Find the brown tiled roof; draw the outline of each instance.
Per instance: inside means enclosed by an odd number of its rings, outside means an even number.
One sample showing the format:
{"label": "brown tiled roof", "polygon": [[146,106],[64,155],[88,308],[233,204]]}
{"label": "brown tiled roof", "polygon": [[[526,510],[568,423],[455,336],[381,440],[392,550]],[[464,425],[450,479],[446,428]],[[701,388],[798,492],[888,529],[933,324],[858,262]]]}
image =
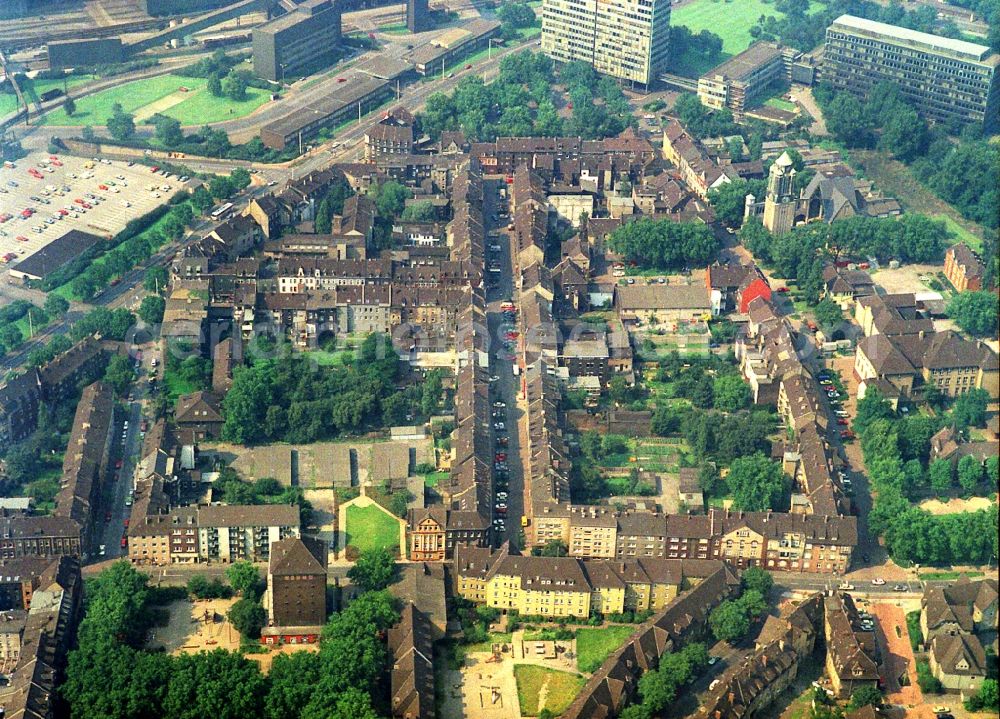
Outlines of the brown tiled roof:
{"label": "brown tiled roof", "polygon": [[987,670],[987,661],[984,649],[978,637],[973,634],[960,634],[955,635],[943,634],[937,636],[931,641],[930,653],[936,660],[944,674],[975,677],[985,677]]}
{"label": "brown tiled roof", "polygon": [[276,576],[297,575],[326,575],[327,552],[323,543],[319,540],[307,537],[299,538],[291,537],[271,543],[268,574]]}

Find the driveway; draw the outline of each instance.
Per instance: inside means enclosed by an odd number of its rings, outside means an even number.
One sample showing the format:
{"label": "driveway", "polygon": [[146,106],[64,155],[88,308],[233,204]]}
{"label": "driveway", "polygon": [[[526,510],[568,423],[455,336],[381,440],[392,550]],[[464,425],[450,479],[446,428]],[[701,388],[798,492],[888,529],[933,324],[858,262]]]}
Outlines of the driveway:
{"label": "driveway", "polygon": [[[917,681],[916,664],[908,636],[904,610],[894,604],[871,604],[870,611],[876,619],[878,629],[877,638],[882,653],[880,669],[880,673],[887,702],[905,707],[907,716],[923,719],[934,719],[935,715],[929,703],[925,701]],[[908,678],[908,686],[900,686],[899,678],[905,674]]]}

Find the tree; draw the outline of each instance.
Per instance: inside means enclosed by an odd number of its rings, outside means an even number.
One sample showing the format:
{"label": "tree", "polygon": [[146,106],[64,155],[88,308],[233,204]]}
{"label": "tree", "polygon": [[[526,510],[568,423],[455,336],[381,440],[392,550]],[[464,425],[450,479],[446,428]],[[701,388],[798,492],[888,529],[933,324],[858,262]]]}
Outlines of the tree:
{"label": "tree", "polygon": [[829,331],[837,327],[843,320],[843,311],[838,303],[829,298],[825,298],[818,303],[814,309],[815,316],[818,323],[824,330]]}
{"label": "tree", "polygon": [[215,97],[223,97],[223,88],[221,79],[216,73],[209,76],[207,83],[207,87],[211,95]]}
{"label": "tree", "polygon": [[987,291],[967,291],[954,294],[949,301],[947,307],[947,313],[963,330],[977,337],[991,337],[997,335],[998,317],[998,306],[995,295]]}
{"label": "tree", "polygon": [[860,709],[866,706],[872,706],[877,707],[882,704],[882,695],[876,686],[863,686],[852,693],[849,705],[849,709]]}
{"label": "tree", "polygon": [[872,143],[875,124],[866,109],[857,98],[847,92],[837,94],[822,111],[829,131],[849,147],[867,147]]}
{"label": "tree", "polygon": [[48,293],[44,303],[44,311],[51,316],[57,316],[62,315],[70,309],[70,302],[61,296],[54,293]]}
{"label": "tree", "polygon": [[86,124],[81,131],[81,138],[86,142],[92,142],[96,141],[96,134],[92,126]]}
{"label": "tree", "polygon": [[959,460],[957,468],[958,483],[967,494],[971,494],[977,489],[981,482],[983,477],[983,466],[978,458],[968,455],[966,455]]}
{"label": "tree", "polygon": [[716,639],[733,643],[747,634],[750,628],[750,624],[743,609],[734,601],[728,600],[713,609],[709,616],[709,624]]}
{"label": "tree", "polygon": [[211,194],[203,185],[199,185],[192,193],[191,198],[191,203],[200,214],[205,214],[211,208],[214,203]]}
{"label": "tree", "polygon": [[939,496],[947,494],[952,489],[952,466],[950,460],[946,459],[936,459],[931,462],[929,466],[929,477],[931,486]]}
{"label": "tree", "polygon": [[233,186],[237,191],[245,188],[249,186],[251,182],[251,177],[249,171],[243,167],[236,167],[230,172],[229,179]]}
{"label": "tree", "polygon": [[727,412],[734,412],[743,409],[749,405],[751,398],[750,388],[738,374],[728,374],[715,377],[713,384],[713,404],[716,409]]}
{"label": "tree", "polygon": [[228,98],[235,101],[244,101],[247,97],[246,91],[248,84],[245,71],[231,71],[222,82],[222,90],[224,95]]}
{"label": "tree", "polygon": [[166,291],[168,283],[168,274],[166,268],[159,266],[152,266],[147,269],[144,277],[143,286],[146,291],[152,292],[163,293]]}
{"label": "tree", "polygon": [[120,103],[115,103],[112,108],[112,115],[107,119],[106,124],[108,130],[112,137],[120,141],[129,140],[134,134],[135,130],[134,117],[124,111]]}
{"label": "tree", "polygon": [[541,556],[552,557],[563,557],[568,555],[568,547],[561,540],[555,539],[547,542],[541,549]]}
{"label": "tree", "polygon": [[234,563],[226,568],[226,576],[234,590],[244,597],[256,597],[257,590],[260,583],[260,575],[256,567],[249,561],[241,560]]}
{"label": "tree", "polygon": [[989,394],[985,389],[973,388],[957,397],[952,405],[951,416],[952,424],[962,432],[969,427],[982,427],[986,420],[986,410],[989,400]]}
{"label": "tree", "polygon": [[998,695],[998,681],[994,678],[983,679],[983,681],[978,691],[965,702],[966,710],[973,711],[990,710],[996,712],[1000,698]]}
{"label": "tree", "polygon": [[165,302],[164,298],[158,295],[150,295],[143,298],[137,313],[138,315],[146,324],[151,325],[159,324],[162,320],[165,309]]}
{"label": "tree", "polygon": [[387,587],[392,581],[395,571],[395,560],[387,548],[378,548],[362,552],[356,563],[352,566],[347,575],[352,582],[366,592],[378,591]]}
{"label": "tree", "polygon": [[109,361],[106,369],[104,379],[113,389],[117,394],[122,395],[133,382],[135,376],[132,362],[128,357],[120,354],[115,354]]}
{"label": "tree", "polygon": [[259,639],[261,630],[267,619],[265,610],[258,601],[244,597],[236,601],[230,608],[227,615],[228,619],[246,640],[252,640]]}
{"label": "tree", "polygon": [[742,579],[742,585],[745,591],[758,591],[763,597],[767,597],[773,585],[773,578],[770,573],[765,570],[758,567],[750,567],[744,573]]}
{"label": "tree", "polygon": [[911,162],[924,152],[927,142],[927,124],[912,108],[900,103],[882,121],[883,130],[879,142],[880,147],[890,152],[898,159],[904,162]]}
{"label": "tree", "polygon": [[766,190],[766,180],[734,180],[708,192],[708,198],[715,211],[718,218],[731,228],[739,228],[743,222],[745,199],[748,194],[753,194],[758,200],[762,198]]}
{"label": "tree", "polygon": [[497,17],[503,24],[513,28],[520,28],[529,27],[536,22],[536,16],[533,9],[525,3],[511,1],[509,0],[501,5],[496,13]]}
{"label": "tree", "polygon": [[758,452],[748,457],[737,458],[732,463],[726,481],[733,495],[734,507],[746,511],[765,511],[779,508],[785,491],[785,481],[780,465],[772,461],[762,453]]}
{"label": "tree", "polygon": [[155,128],[156,137],[166,148],[170,149],[182,143],[185,140],[179,120],[159,114],[155,114],[151,120]]}
{"label": "tree", "polygon": [[436,213],[432,203],[428,200],[417,202],[405,207],[400,217],[401,220],[413,222],[430,222],[435,219]]}
{"label": "tree", "polygon": [[170,666],[170,677],[161,707],[156,714],[177,719],[197,719],[210,716],[216,719],[245,719],[249,717],[261,716],[266,685],[266,680],[256,663],[237,653],[219,649],[210,652],[201,652],[197,654],[182,654],[172,658]]}
{"label": "tree", "polygon": [[320,203],[316,211],[315,224],[315,231],[319,234],[330,234],[332,227],[332,219],[333,213],[328,199],[324,198]]}
{"label": "tree", "polygon": [[75,114],[76,110],[76,106],[75,102],[72,97],[67,96],[64,102],[63,107],[66,114],[71,117]]}
{"label": "tree", "polygon": [[682,223],[644,218],[616,228],[608,238],[608,245],[614,251],[645,268],[668,269],[680,269],[684,267],[706,265],[716,256],[720,244],[706,224],[692,222]]}
{"label": "tree", "polygon": [[368,192],[374,196],[377,213],[383,218],[397,218],[403,211],[406,200],[412,198],[412,191],[396,181],[390,180],[375,186]]}
{"label": "tree", "polygon": [[995,454],[994,456],[988,457],[986,461],[986,475],[991,487],[993,491],[996,491],[1000,482],[1000,459]]}

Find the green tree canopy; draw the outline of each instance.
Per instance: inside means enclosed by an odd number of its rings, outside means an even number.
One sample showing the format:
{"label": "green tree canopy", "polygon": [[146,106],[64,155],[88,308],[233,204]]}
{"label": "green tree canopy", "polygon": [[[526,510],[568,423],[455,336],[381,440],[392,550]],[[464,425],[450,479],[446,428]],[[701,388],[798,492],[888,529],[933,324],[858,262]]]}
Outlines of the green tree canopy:
{"label": "green tree canopy", "polygon": [[726,481],[733,495],[734,507],[747,511],[766,511],[772,509],[780,509],[786,487],[786,483],[780,465],[766,457],[763,453],[758,452],[748,457],[737,458],[732,463]]}
{"label": "green tree canopy", "polygon": [[998,305],[996,296],[992,293],[987,291],[967,291],[954,294],[949,301],[947,307],[947,313],[963,330],[977,337],[993,337],[997,335],[998,321]]}
{"label": "green tree canopy", "polygon": [[350,580],[364,591],[378,591],[384,589],[391,583],[395,573],[395,560],[391,553],[385,548],[382,547],[362,552],[355,564],[350,569],[347,575]]}

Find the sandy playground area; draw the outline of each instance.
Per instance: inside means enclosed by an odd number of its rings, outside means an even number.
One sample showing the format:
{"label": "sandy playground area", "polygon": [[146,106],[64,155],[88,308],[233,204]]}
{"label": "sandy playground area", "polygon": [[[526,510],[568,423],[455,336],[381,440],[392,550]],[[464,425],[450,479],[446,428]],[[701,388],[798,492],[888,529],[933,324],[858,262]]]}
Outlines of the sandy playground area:
{"label": "sandy playground area", "polygon": [[983,497],[972,497],[968,499],[952,498],[946,502],[936,499],[931,499],[920,502],[919,507],[935,515],[955,514],[966,512],[974,512],[979,510],[988,509],[992,503],[991,499]]}
{"label": "sandy playground area", "polygon": [[147,644],[150,649],[162,648],[170,654],[189,653],[220,648],[231,650],[238,649],[240,642],[240,635],[225,618],[228,611],[237,598],[212,600],[178,600],[166,606],[170,619],[167,627],[156,627],[151,631]]}

